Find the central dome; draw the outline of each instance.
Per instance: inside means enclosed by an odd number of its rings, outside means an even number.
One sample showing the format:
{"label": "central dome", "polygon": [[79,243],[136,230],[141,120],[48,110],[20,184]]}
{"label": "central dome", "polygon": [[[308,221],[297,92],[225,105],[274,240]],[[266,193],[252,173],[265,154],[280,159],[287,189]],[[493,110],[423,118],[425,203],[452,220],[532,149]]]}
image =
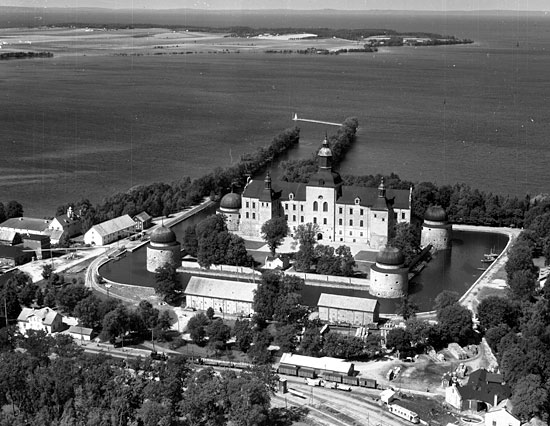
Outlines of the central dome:
{"label": "central dome", "polygon": [[320,157],[332,157],[332,153],[327,140],[326,137],[323,142],[322,148],[319,150],[318,155]]}
{"label": "central dome", "polygon": [[380,251],[376,258],[376,262],[384,265],[388,265],[397,266],[403,264],[405,261],[404,255],[402,253],[397,247],[387,246],[380,250]]}
{"label": "central dome", "polygon": [[220,202],[220,208],[225,209],[237,210],[241,208],[241,197],[239,194],[233,193],[229,193],[222,197],[222,198]]}
{"label": "central dome", "polygon": [[158,244],[168,244],[176,242],[176,235],[173,231],[166,227],[160,226],[151,233],[150,242]]}

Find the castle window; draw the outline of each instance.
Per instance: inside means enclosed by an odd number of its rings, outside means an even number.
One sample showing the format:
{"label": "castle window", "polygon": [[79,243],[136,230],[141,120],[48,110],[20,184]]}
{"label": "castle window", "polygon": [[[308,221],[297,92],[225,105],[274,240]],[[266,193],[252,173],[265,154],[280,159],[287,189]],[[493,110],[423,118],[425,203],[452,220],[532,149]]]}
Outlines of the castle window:
{"label": "castle window", "polygon": [[338,223],[339,223],[340,226],[342,226],[343,222],[344,221],[340,218]]}
{"label": "castle window", "polygon": [[382,222],[385,222],[385,218],[382,218]]}
{"label": "castle window", "polygon": [[249,212],[246,212],[246,219],[250,218],[249,217]]}
{"label": "castle window", "polygon": [[363,232],[360,232],[360,237],[363,237]]}
{"label": "castle window", "polygon": [[313,206],[313,211],[318,211],[318,202],[316,201],[314,201]]}
{"label": "castle window", "polygon": [[343,209],[341,206],[339,209],[339,214],[343,214]]}
{"label": "castle window", "polygon": [[327,219],[325,218],[323,218],[323,224],[326,225],[327,225]]}
{"label": "castle window", "polygon": [[353,226],[353,221],[351,218],[349,221],[349,226]]}
{"label": "castle window", "polygon": [[377,218],[377,214],[374,214],[374,218]]}
{"label": "castle window", "polygon": [[323,210],[324,212],[328,212],[328,204],[329,203],[325,202],[323,204]]}
{"label": "castle window", "polygon": [[352,230],[351,232],[350,230],[349,235],[352,236],[353,234]]}
{"label": "castle window", "polygon": [[342,230],[340,230],[339,233],[339,235],[342,235]]}
{"label": "castle window", "polygon": [[252,215],[252,219],[255,219],[256,217],[255,213],[253,211]]}
{"label": "castle window", "polygon": [[362,209],[360,209],[360,215],[362,216],[364,214],[364,210]]}
{"label": "castle window", "polygon": [[402,212],[401,215],[401,219],[404,220],[406,219],[406,215],[405,212]]}
{"label": "castle window", "polygon": [[293,206],[293,211],[296,211],[296,206],[294,203],[293,205],[292,208]]}
{"label": "castle window", "polygon": [[294,198],[294,194],[293,193],[289,193],[289,200],[293,200]]}
{"label": "castle window", "polygon": [[302,224],[303,222],[304,224],[304,216],[301,216],[300,220]]}
{"label": "castle window", "polygon": [[285,214],[285,220],[289,221],[288,220],[288,215]]}
{"label": "castle window", "polygon": [[355,205],[359,205],[360,203],[360,199],[358,196],[356,199],[355,197],[354,203],[355,201]]}
{"label": "castle window", "polygon": [[246,201],[246,208],[249,208],[249,201]]}
{"label": "castle window", "polygon": [[296,215],[293,215],[292,218],[293,221],[296,221]]}
{"label": "castle window", "polygon": [[394,212],[394,219],[397,219],[397,214],[398,213]]}
{"label": "castle window", "polygon": [[304,206],[302,205],[300,205],[300,211],[303,212],[304,210]]}
{"label": "castle window", "polygon": [[252,208],[254,208],[255,210],[256,206],[254,201],[252,204]]}
{"label": "castle window", "polygon": [[360,220],[360,227],[363,227],[364,225],[364,221],[362,220]]}
{"label": "castle window", "polygon": [[317,223],[317,219],[315,216],[313,219],[313,223],[316,224]]}
{"label": "castle window", "polygon": [[318,181],[320,186],[324,186],[325,181],[323,179],[319,179],[319,181]]}

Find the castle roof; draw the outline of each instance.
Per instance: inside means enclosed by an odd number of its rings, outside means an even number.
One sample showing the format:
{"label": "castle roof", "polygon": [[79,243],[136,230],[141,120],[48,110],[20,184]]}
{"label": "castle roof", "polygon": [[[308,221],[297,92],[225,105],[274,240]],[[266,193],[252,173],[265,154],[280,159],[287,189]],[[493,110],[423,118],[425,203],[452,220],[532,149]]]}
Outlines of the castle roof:
{"label": "castle roof", "polygon": [[150,240],[151,243],[164,244],[168,244],[176,242],[176,234],[170,229],[164,226],[160,226],[151,233]]}
{"label": "castle roof", "polygon": [[398,248],[390,246],[386,246],[382,248],[376,258],[376,262],[385,265],[393,265],[397,266],[403,264],[405,260],[403,253]]}
{"label": "castle roof", "polygon": [[448,220],[446,211],[440,206],[431,206],[426,209],[424,216],[424,219],[430,221],[441,222],[445,222]]}
{"label": "castle roof", "polygon": [[238,194],[232,192],[223,196],[220,202],[220,208],[223,209],[237,210],[241,208],[241,196]]}

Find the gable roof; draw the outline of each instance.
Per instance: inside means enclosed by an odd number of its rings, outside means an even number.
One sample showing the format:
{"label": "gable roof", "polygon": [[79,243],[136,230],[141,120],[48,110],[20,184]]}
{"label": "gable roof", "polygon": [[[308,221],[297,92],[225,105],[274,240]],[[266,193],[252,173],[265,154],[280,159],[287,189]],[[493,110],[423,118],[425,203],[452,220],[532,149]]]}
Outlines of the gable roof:
{"label": "gable roof", "polygon": [[200,296],[207,297],[231,300],[249,302],[253,302],[254,292],[257,288],[257,284],[245,282],[222,280],[193,276],[190,280],[185,291],[186,295]]}
{"label": "gable roof", "polygon": [[147,221],[152,219],[152,217],[146,212],[144,211],[134,216],[134,221],[146,222]]}
{"label": "gable roof", "polygon": [[497,404],[503,400],[509,398],[511,395],[511,390],[510,386],[504,383],[503,376],[499,374],[490,373],[484,369],[480,369],[471,373],[469,377],[468,382],[465,386],[459,387],[457,389],[463,399],[483,401],[492,405],[495,403],[495,394],[497,397]]}
{"label": "gable roof", "polygon": [[50,308],[46,307],[46,308],[39,309],[27,308],[23,308],[17,319],[18,321],[22,321],[27,322],[31,316],[35,316],[39,318],[44,325],[52,325],[57,316],[61,315],[54,310]]}
{"label": "gable roof", "polygon": [[135,223],[130,216],[128,214],[109,220],[93,226],[90,230],[95,230],[99,235],[103,237],[135,226]]}
{"label": "gable roof", "polygon": [[81,218],[75,215],[73,215],[71,219],[66,215],[68,214],[62,214],[64,215],[57,216],[53,219],[56,221],[64,228],[69,227],[71,223],[76,223],[81,222]]}
{"label": "gable roof", "polygon": [[379,303],[377,299],[344,296],[324,293],[321,293],[318,303],[318,306],[358,311],[367,312],[374,312],[374,311]]}
{"label": "gable roof", "polygon": [[35,218],[23,217],[17,217],[8,219],[0,224],[0,228],[6,228],[26,230],[28,231],[43,232],[49,227],[50,221],[48,220]]}
{"label": "gable roof", "polygon": [[71,326],[67,331],[68,333],[72,333],[76,334],[81,335],[91,336],[93,329],[79,326]]}
{"label": "gable roof", "polygon": [[350,362],[346,362],[344,359],[329,357],[324,357],[318,358],[288,353],[283,353],[279,364],[295,365],[297,366],[319,370],[332,371],[341,373],[346,375],[353,371],[354,364]]}

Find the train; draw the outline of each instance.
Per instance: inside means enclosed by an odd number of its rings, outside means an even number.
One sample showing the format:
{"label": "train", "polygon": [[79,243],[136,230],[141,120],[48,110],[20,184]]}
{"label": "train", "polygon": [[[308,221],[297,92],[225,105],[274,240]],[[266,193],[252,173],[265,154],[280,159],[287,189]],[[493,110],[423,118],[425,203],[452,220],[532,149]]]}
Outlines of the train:
{"label": "train", "polygon": [[[322,373],[320,375],[324,380],[337,383],[368,388],[373,389],[377,389],[377,383],[375,379],[363,378],[334,373]],[[282,365],[277,369],[278,374],[305,378],[314,379],[318,376],[315,370],[308,368],[292,365]]]}
{"label": "train", "polygon": [[412,423],[417,424],[421,421],[420,420],[418,414],[412,411],[397,404],[388,404],[388,408],[391,413]]}

